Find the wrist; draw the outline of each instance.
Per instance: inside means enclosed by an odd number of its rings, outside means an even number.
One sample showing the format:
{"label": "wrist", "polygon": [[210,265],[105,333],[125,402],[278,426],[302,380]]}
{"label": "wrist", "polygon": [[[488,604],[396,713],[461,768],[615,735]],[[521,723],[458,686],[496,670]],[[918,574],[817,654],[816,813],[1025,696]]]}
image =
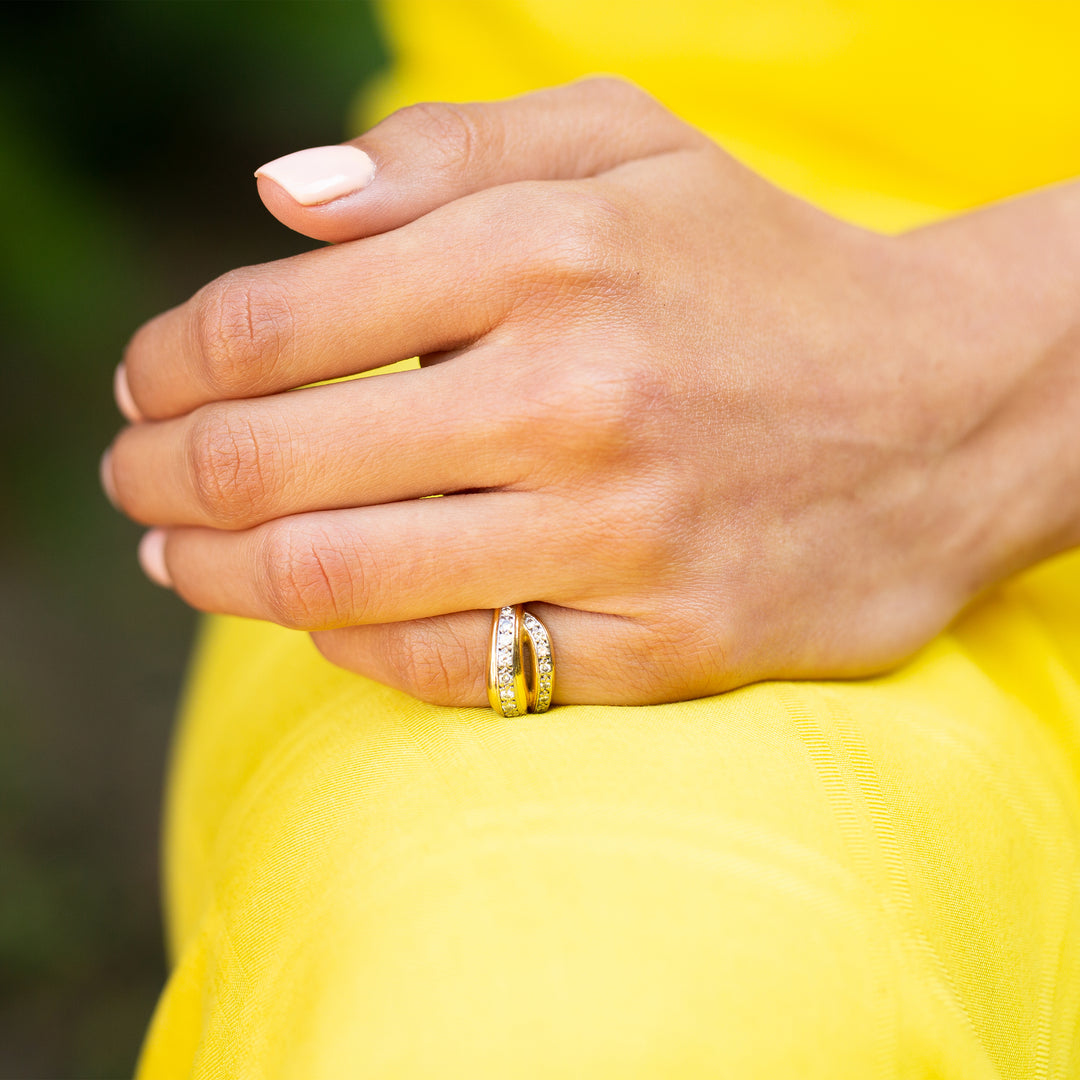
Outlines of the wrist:
{"label": "wrist", "polygon": [[947,395],[936,395],[934,431],[942,445],[937,487],[958,587],[968,595],[1080,542],[1080,185],[1071,185],[1003,203],[897,238],[916,283],[911,299],[926,308],[935,332],[929,341]]}

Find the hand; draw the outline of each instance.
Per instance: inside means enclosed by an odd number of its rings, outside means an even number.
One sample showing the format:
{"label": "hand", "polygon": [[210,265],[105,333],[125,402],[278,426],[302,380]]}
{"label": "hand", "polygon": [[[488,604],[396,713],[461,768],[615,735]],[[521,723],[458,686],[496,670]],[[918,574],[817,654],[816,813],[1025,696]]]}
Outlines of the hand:
{"label": "hand", "polygon": [[[303,206],[270,179],[259,180],[264,202],[290,227],[338,245],[226,275],[136,333],[121,373],[121,391],[140,420],[118,436],[103,468],[115,501],[136,520],[159,527],[143,545],[149,570],[196,607],[305,628],[331,661],[440,704],[483,705],[491,607],[527,601],[549,627],[557,655],[556,702],[646,703],[702,696],[764,678],[851,676],[884,670],[926,642],[986,583],[1072,539],[1060,530],[1050,544],[1034,497],[1012,527],[997,527],[999,509],[1030,477],[992,424],[1023,375],[1039,365],[1027,319],[1001,324],[998,283],[979,271],[986,246],[941,229],[890,239],[842,223],[772,187],[638,90],[616,80],[592,80],[497,104],[406,108],[357,141],[376,165],[367,187],[319,205]],[[297,390],[419,354],[423,369]],[[989,494],[971,482],[995,461],[1001,467]]]}

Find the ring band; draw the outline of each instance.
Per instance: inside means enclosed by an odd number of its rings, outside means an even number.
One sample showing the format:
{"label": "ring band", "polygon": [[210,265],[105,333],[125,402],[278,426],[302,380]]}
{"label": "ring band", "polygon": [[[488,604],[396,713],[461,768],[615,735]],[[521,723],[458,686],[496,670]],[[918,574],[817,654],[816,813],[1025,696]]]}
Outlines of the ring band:
{"label": "ring band", "polygon": [[493,618],[490,656],[488,670],[488,695],[490,706],[503,717],[515,717],[525,714],[528,709],[528,692],[525,671],[522,626],[522,605],[513,605],[496,609]]}
{"label": "ring band", "polygon": [[551,704],[554,681],[554,664],[550,638],[546,628],[532,613],[525,611],[522,620],[526,637],[529,643],[532,662],[531,693],[529,703],[533,712],[540,713],[547,711]]}
{"label": "ring band", "polygon": [[538,713],[547,711],[551,704],[554,684],[554,660],[550,636],[541,621],[520,604],[505,606],[494,610],[487,683],[488,697],[492,709],[504,717],[518,717],[530,711]]}

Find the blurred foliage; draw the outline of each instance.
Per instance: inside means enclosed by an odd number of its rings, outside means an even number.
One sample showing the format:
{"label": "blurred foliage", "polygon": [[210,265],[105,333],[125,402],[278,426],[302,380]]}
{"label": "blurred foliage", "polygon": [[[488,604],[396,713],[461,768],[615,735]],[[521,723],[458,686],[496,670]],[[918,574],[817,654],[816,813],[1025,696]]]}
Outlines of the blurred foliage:
{"label": "blurred foliage", "polygon": [[98,458],[120,423],[111,399],[111,377],[125,340],[138,323],[232,266],[282,257],[311,245],[271,221],[256,199],[251,172],[261,162],[302,146],[339,141],[350,102],[384,57],[372,9],[364,2],[222,2],[0,3],[0,322],[0,940],[0,1078],[119,1077],[130,1075],[138,1044],[164,977],[157,883],[159,802],[167,739],[194,618],[170,595],[144,582],[133,559],[139,530],[112,512],[97,488]]}

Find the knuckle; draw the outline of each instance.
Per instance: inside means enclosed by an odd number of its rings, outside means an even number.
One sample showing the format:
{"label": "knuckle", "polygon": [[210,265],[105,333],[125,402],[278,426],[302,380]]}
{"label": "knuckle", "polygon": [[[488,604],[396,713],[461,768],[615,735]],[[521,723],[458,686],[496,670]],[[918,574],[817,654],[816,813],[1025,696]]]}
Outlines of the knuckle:
{"label": "knuckle", "polygon": [[612,102],[638,108],[651,107],[657,105],[656,99],[634,82],[625,77],[617,75],[595,75],[586,77],[580,80],[580,86],[588,93],[606,102]]}
{"label": "knuckle", "polygon": [[249,269],[230,272],[204,288],[197,296],[193,307],[195,354],[201,366],[201,376],[209,392],[216,397],[240,396],[270,386],[293,334],[293,317],[289,296],[280,279],[263,272]]}
{"label": "knuckle", "polygon": [[670,700],[672,688],[678,686],[681,676],[680,651],[662,630],[652,625],[647,633],[636,633],[620,643],[623,650],[623,662],[632,674],[636,692],[646,701],[657,701]]}
{"label": "knuckle", "polygon": [[625,585],[631,582],[649,582],[651,588],[659,589],[680,573],[685,565],[686,533],[674,527],[658,506],[651,483],[639,480],[619,485],[617,489],[592,498],[588,504],[577,507],[579,541],[592,552],[598,564],[612,569],[614,576]]}
{"label": "knuckle", "polygon": [[745,644],[755,636],[740,621],[735,611],[729,607],[721,611],[711,610],[694,612],[695,618],[684,617],[677,623],[672,623],[661,632],[657,656],[662,668],[687,696],[702,696],[746,682],[745,674],[753,669],[752,650],[748,650]]}
{"label": "knuckle", "polygon": [[189,430],[188,441],[189,470],[196,498],[203,511],[215,522],[226,527],[243,528],[259,517],[272,502],[276,486],[272,456],[267,450],[269,439],[256,428],[247,409],[242,406],[211,407],[197,417]]}
{"label": "knuckle", "polygon": [[468,173],[471,167],[494,154],[498,155],[502,141],[499,126],[494,122],[490,112],[473,105],[444,102],[422,102],[405,107],[396,114],[400,121],[427,143],[428,150],[427,159],[436,170],[457,173]]}
{"label": "knuckle", "polygon": [[586,364],[563,364],[546,371],[544,384],[537,390],[539,411],[544,418],[544,425],[533,425],[533,435],[543,440],[548,454],[552,444],[563,448],[558,458],[574,467],[593,469],[602,464],[633,460],[638,465],[649,444],[648,433],[655,423],[654,415],[667,391],[657,373],[644,363],[635,363],[624,357],[593,356]]}
{"label": "knuckle", "polygon": [[573,186],[548,188],[535,193],[535,211],[532,215],[531,257],[527,269],[529,276],[562,294],[612,297],[630,290],[640,275],[626,255],[634,246],[627,243],[630,226],[628,212],[591,180]]}
{"label": "knuckle", "polygon": [[310,631],[336,628],[364,620],[355,600],[362,594],[362,572],[358,570],[359,560],[351,560],[322,529],[283,519],[264,531],[260,554],[262,589],[267,606],[275,622],[290,628]]}
{"label": "knuckle", "polygon": [[474,701],[478,686],[484,678],[482,667],[467,643],[444,619],[431,619],[410,623],[388,624],[384,641],[385,662],[396,678],[397,685],[413,696],[433,704],[449,706],[469,705]]}
{"label": "knuckle", "polygon": [[617,520],[625,522],[619,561],[636,580],[647,580],[657,583],[668,580],[674,569],[681,566],[686,535],[679,510],[670,506],[673,501],[665,492],[658,491],[660,484],[654,481],[636,489],[631,499],[622,508]]}
{"label": "knuckle", "polygon": [[726,650],[728,627],[715,618],[706,622],[707,628],[700,631],[674,626],[652,627],[644,690],[652,700],[676,700],[710,695],[729,686],[731,668]]}
{"label": "knuckle", "polygon": [[648,91],[629,79],[618,75],[587,76],[579,82],[583,90],[614,116],[621,116],[626,124],[645,124],[657,135],[665,133],[678,144],[694,144],[709,145],[709,140],[673,113]]}

